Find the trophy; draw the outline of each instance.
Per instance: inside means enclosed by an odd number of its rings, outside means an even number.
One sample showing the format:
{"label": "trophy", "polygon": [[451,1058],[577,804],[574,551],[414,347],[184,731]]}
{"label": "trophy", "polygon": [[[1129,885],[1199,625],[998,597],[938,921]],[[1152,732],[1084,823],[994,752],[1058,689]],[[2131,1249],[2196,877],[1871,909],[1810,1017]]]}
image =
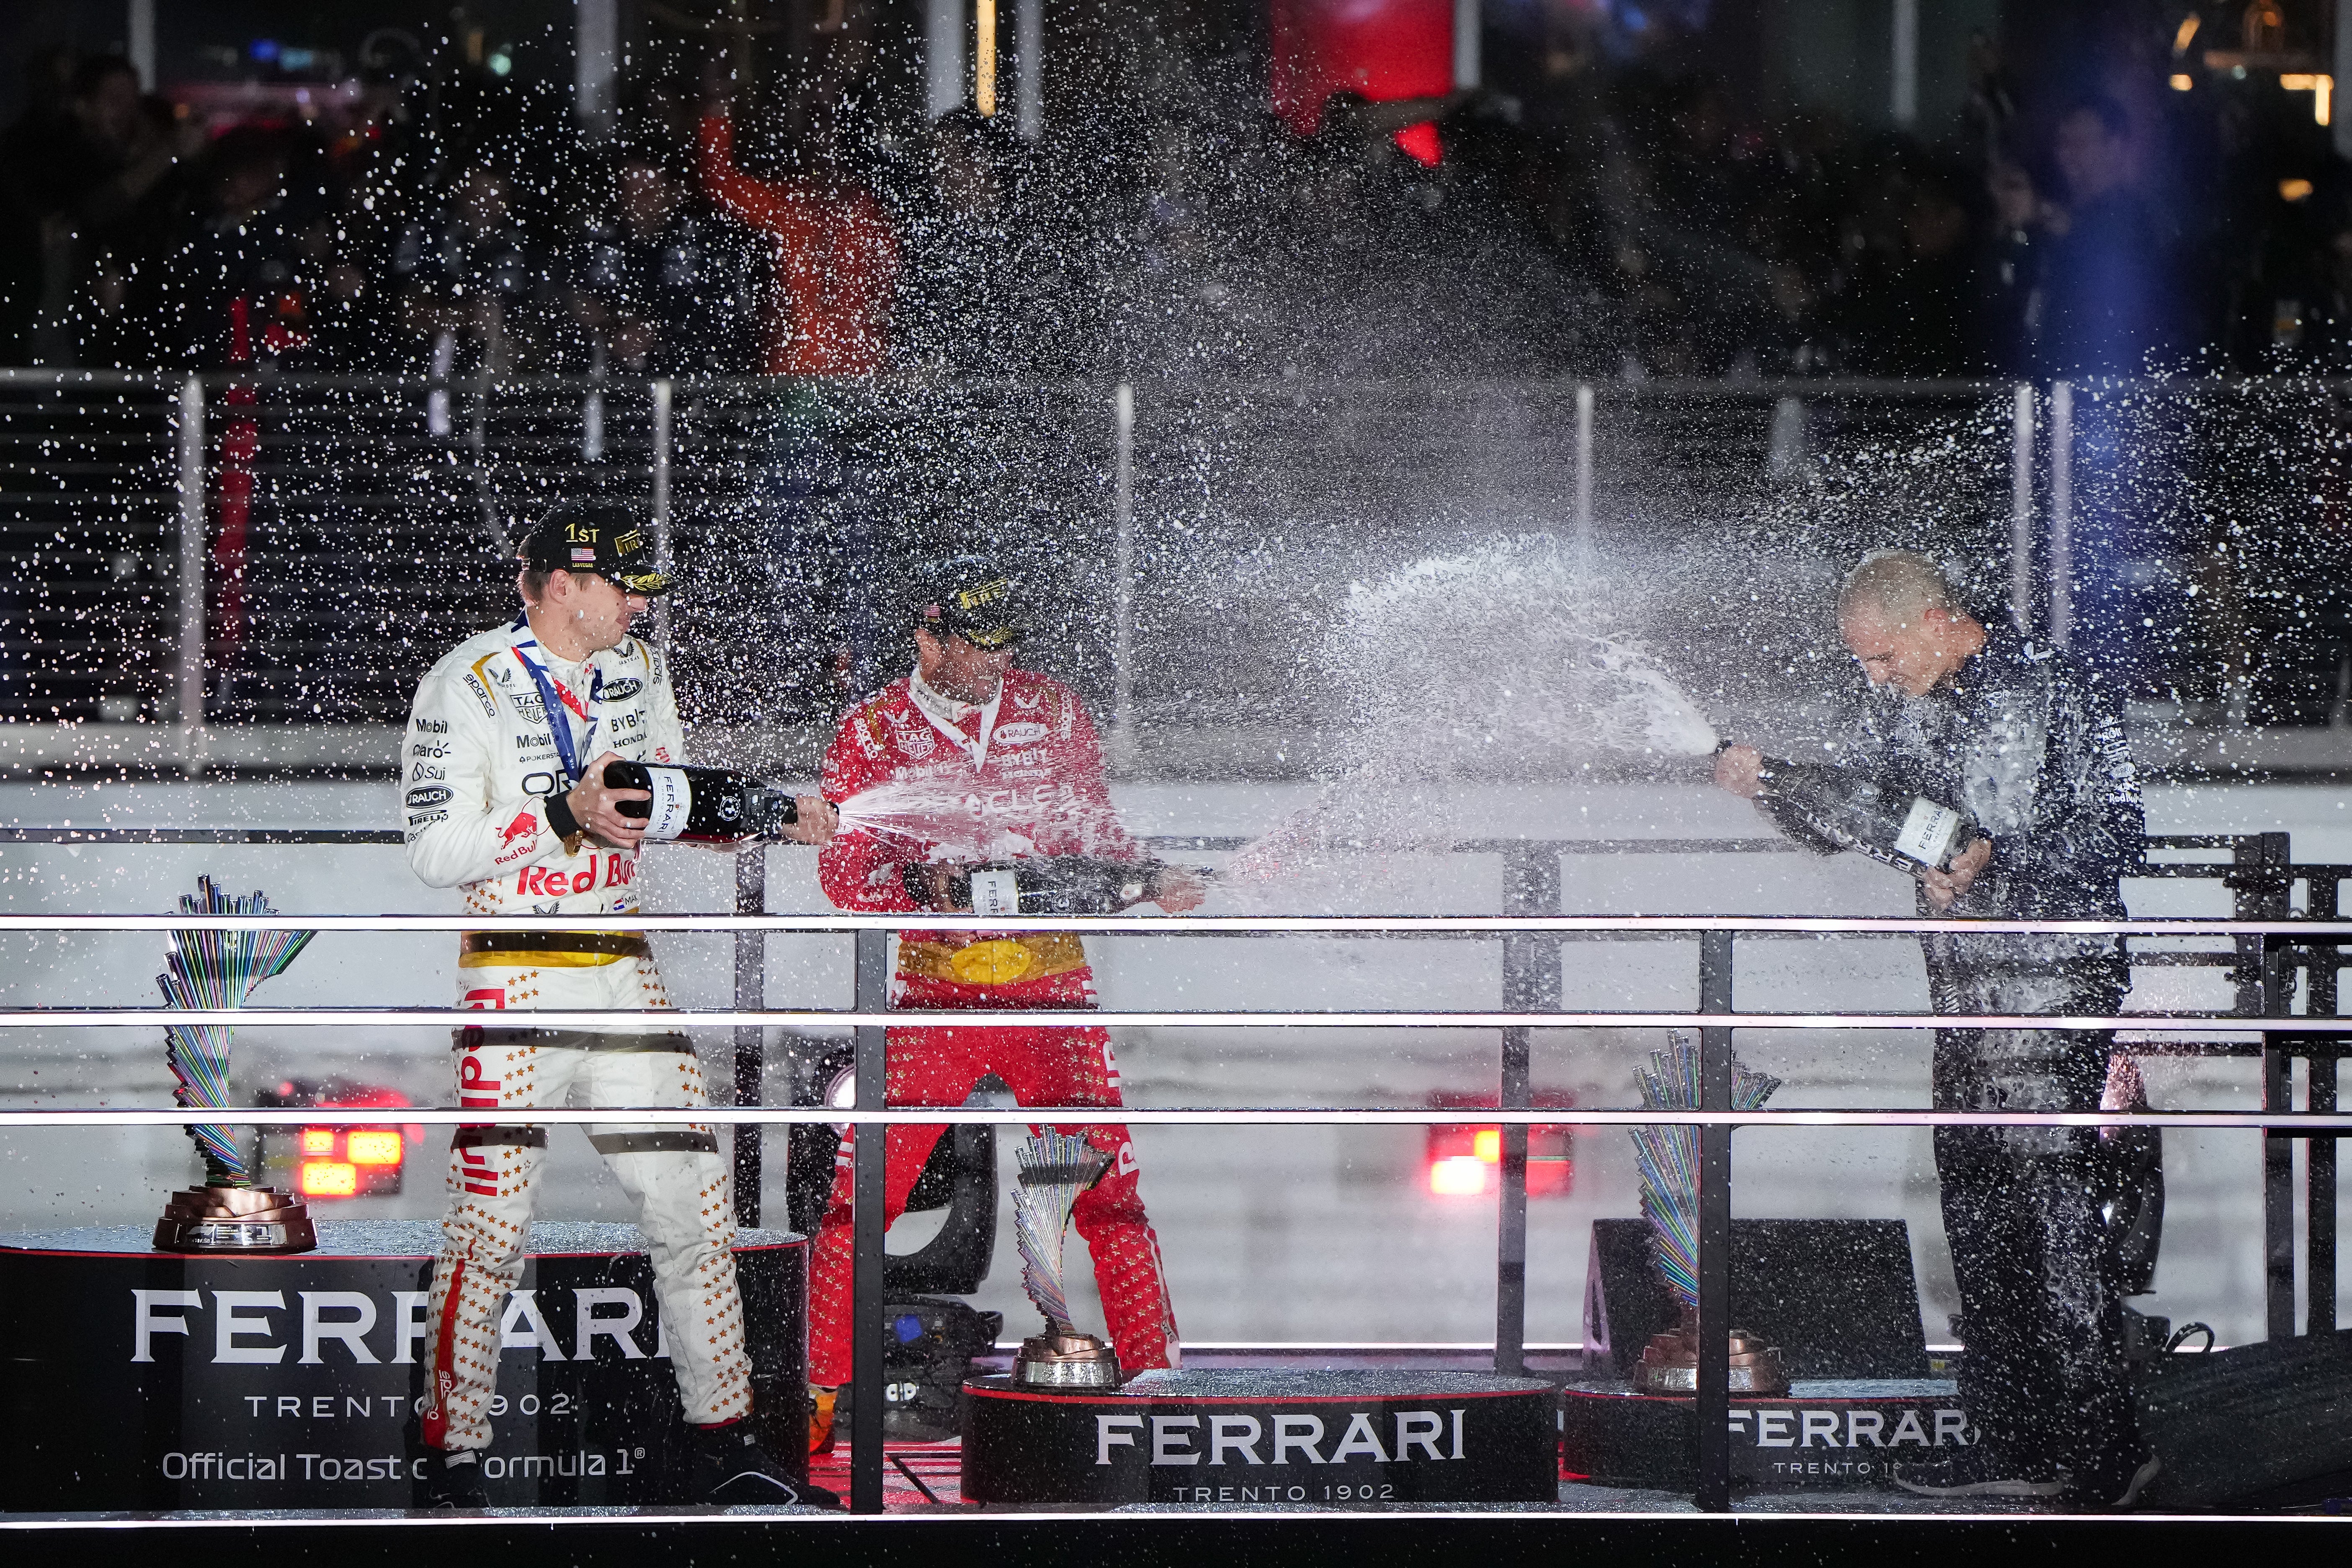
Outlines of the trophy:
{"label": "trophy", "polygon": [[[1681,1310],[1677,1327],[1650,1339],[1634,1371],[1634,1388],[1643,1394],[1694,1394],[1697,1384],[1697,1128],[1686,1124],[1638,1126],[1631,1129],[1640,1173],[1642,1209],[1650,1227],[1653,1258]],[[1652,1052],[1648,1067],[1636,1068],[1643,1107],[1655,1109],[1697,1109],[1700,1104],[1700,1059],[1696,1044],[1687,1031],[1674,1031],[1664,1050]],[[1737,1394],[1769,1394],[1785,1393],[1789,1385],[1778,1350],[1766,1346],[1750,1332],[1735,1327],[1729,1331],[1729,1389]],[[1746,1068],[1733,1058],[1732,1104],[1738,1110],[1756,1110],[1780,1087],[1780,1080]]]}
{"label": "trophy", "polygon": [[[253,1184],[253,1166],[227,1128],[217,1124],[188,1124],[205,1165],[204,1185],[174,1193],[156,1227],[153,1245],[159,1249],[184,1252],[258,1254],[303,1252],[316,1247],[315,1234],[304,1205],[294,1196]],[[168,1006],[210,1009],[241,1006],[256,984],[284,971],[314,933],[309,931],[198,930],[172,931],[160,986]],[[209,1024],[166,1026],[166,1058],[177,1081],[174,1101],[184,1109],[227,1109],[231,1026]],[[273,915],[263,894],[225,895],[205,876],[195,895],[179,900],[183,914]]]}
{"label": "trophy", "polygon": [[1019,1172],[1013,1196],[1017,1245],[1023,1258],[1023,1287],[1047,1321],[1045,1333],[1024,1340],[1013,1371],[1014,1384],[1036,1387],[1116,1387],[1123,1381],[1115,1354],[1101,1340],[1074,1328],[1063,1285],[1066,1225],[1077,1196],[1099,1178],[1111,1158],[1079,1136],[1050,1131],[1033,1137],[1015,1151]]}

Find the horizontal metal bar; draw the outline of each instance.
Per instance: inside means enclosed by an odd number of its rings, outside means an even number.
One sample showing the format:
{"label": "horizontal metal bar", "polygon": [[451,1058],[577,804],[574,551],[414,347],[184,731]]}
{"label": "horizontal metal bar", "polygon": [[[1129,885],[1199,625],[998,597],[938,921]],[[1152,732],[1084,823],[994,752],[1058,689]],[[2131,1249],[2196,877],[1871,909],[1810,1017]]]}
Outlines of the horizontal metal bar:
{"label": "horizontal metal bar", "polygon": [[[0,826],[0,843],[134,844],[356,844],[397,846],[404,843],[404,834],[398,829]],[[1556,839],[1491,837],[1417,846],[1427,852],[1496,854],[1545,847],[1564,855],[1697,854],[1701,853],[1804,854],[1802,847],[1784,838],[1684,838]],[[2127,879],[2221,879],[2247,869],[2226,860],[2197,862],[2148,862],[2125,874]],[[1157,835],[1141,840],[1154,848],[1208,853],[1235,852],[1254,841],[1246,836]],[[2352,878],[2352,866],[2317,864],[2260,868],[2265,875],[2283,873],[2290,880]],[[2229,839],[2183,837],[2148,839],[2148,847],[2159,849],[2227,847]]]}
{"label": "horizontal metal bar", "polygon": [[1719,1027],[1753,1030],[1878,1029],[2126,1030],[2170,1033],[2205,1031],[2352,1036],[2352,1017],[2296,1016],[2278,1018],[2214,1013],[2108,1016],[1714,1013],[1685,1011],[1340,1010],[1292,1012],[964,1009],[627,1009],[495,1012],[451,1007],[188,1008],[122,1007],[0,1009],[0,1027],[108,1028],[206,1025],[257,1026],[356,1026],[602,1030],[611,1032],[772,1026],[823,1028],[863,1026],[1052,1028],[1106,1027],[1205,1028],[1284,1028]]}
{"label": "horizontal metal bar", "polygon": [[2212,920],[2179,918],[2109,921],[2018,921],[1746,915],[1405,916],[1180,916],[1088,915],[994,917],[897,913],[538,915],[421,914],[334,915],[294,912],[263,916],[168,914],[0,914],[0,931],[208,930],[349,931],[665,931],[847,933],[870,930],[979,932],[1065,931],[1137,935],[1242,933],[1299,934],[1366,932],[1495,934],[1607,931],[1730,931],[1821,934],[1944,934],[1961,937],[2022,935],[2292,936],[2305,941],[2352,940],[2352,921]]}
{"label": "horizontal metal bar", "polygon": [[121,844],[156,845],[403,845],[405,836],[397,829],[218,828],[136,828],[85,829],[64,827],[0,827],[0,842],[79,845]]}
{"label": "horizontal metal bar", "polygon": [[[404,844],[404,833],[395,829],[217,828],[26,826],[0,828],[0,843],[216,843],[225,842]],[[1530,847],[1554,848],[1558,853],[1596,855],[1729,853],[1803,853],[1802,847],[1784,839],[1558,839],[1483,838],[1413,847],[1430,852],[1498,854]],[[1255,841],[1246,836],[1158,835],[1141,840],[1153,847],[1206,853],[1233,852]]]}
{"label": "horizontal metal bar", "polygon": [[[1569,397],[1582,384],[1602,396],[1652,399],[1675,396],[1767,400],[1781,397],[1869,396],[1906,401],[2007,395],[2016,382],[1971,378],[1896,378],[1825,375],[1733,378],[1664,377],[1582,380],[1569,376],[1490,377],[1447,383],[1449,393],[1509,389]],[[438,386],[515,395],[533,390],[599,388],[616,394],[646,391],[651,378],[624,375],[455,375],[438,380],[422,375],[295,373],[259,366],[205,374],[206,384],[413,392]],[[740,390],[772,393],[821,384],[835,395],[917,390],[950,393],[1001,392],[1093,394],[1106,385],[1093,379],[937,376],[903,371],[841,386],[837,379],[778,374],[675,378],[680,392]],[[2340,377],[2245,375],[2223,377],[2100,377],[2079,380],[2078,386],[2105,393],[2137,392],[2199,403],[2261,388],[2315,392],[2352,390],[2352,384]],[[1225,378],[1172,375],[1150,378],[1145,384],[1165,391],[1265,393],[1288,400],[1317,391],[1391,392],[1426,397],[1428,383],[1401,377]],[[0,371],[0,386],[131,388],[175,384],[182,372],[13,367]]]}
{"label": "horizontal metal bar", "polygon": [[714,1107],[500,1109],[488,1120],[483,1110],[433,1107],[0,1110],[0,1128],[174,1126],[200,1123],[240,1125],[646,1125],[866,1123],[1017,1125],[1115,1121],[1140,1125],[1279,1124],[1609,1126],[1696,1125],[1811,1127],[2058,1126],[2268,1130],[2294,1136],[2352,1131],[2352,1114],[2206,1111],[2011,1112],[1876,1110],[1695,1110],[1643,1108],[1504,1110],[1489,1108],[1159,1108],[1088,1106],[990,1108],[902,1108],[857,1112],[832,1107]]}

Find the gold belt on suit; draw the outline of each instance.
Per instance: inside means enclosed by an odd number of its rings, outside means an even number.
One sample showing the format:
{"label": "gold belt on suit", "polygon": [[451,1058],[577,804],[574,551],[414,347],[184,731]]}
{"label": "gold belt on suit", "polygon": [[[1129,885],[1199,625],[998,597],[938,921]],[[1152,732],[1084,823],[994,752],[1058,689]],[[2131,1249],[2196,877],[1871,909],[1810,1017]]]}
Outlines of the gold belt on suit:
{"label": "gold belt on suit", "polygon": [[935,941],[901,939],[898,968],[900,973],[965,984],[1003,984],[1069,972],[1085,966],[1087,962],[1080,937],[1069,932],[1043,932],[956,944]]}
{"label": "gold belt on suit", "polygon": [[608,965],[626,958],[645,958],[650,949],[642,932],[472,932],[462,933],[459,968],[502,967],[534,965],[541,967],[593,967]]}

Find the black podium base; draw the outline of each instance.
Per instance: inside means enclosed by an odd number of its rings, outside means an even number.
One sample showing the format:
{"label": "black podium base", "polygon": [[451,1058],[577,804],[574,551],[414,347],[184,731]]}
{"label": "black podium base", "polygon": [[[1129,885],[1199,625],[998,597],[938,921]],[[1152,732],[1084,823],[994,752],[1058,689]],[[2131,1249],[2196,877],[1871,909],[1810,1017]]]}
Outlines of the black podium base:
{"label": "black podium base", "polygon": [[[319,1222],[319,1250],[288,1257],[192,1256],[152,1251],[147,1231],[128,1226],[0,1236],[0,1511],[407,1508],[415,1502],[426,1291],[440,1227],[422,1221]],[[628,1225],[543,1224],[533,1226],[522,1283],[502,1307],[503,1354],[485,1478],[495,1506],[649,1504],[679,1500],[669,1482],[682,1415],[643,1240]],[[758,1423],[769,1451],[789,1466],[805,1458],[805,1240],[788,1232],[744,1231],[737,1246]]]}
{"label": "black podium base", "polygon": [[1119,1389],[1051,1393],[1015,1387],[1004,1376],[975,1379],[968,1384],[961,1489],[967,1500],[986,1504],[1268,1504],[1293,1507],[1376,1507],[1385,1503],[1558,1501],[1558,1468],[1553,1393],[1544,1382],[1459,1373],[1390,1371],[1288,1372],[1237,1369],[1144,1373]]}
{"label": "black podium base", "polygon": [[[1795,1380],[1788,1395],[1769,1398],[1734,1396],[1730,1420],[1733,1482],[1759,1491],[1885,1484],[1891,1465],[1974,1440],[1953,1384],[1947,1380]],[[1638,1394],[1622,1381],[1572,1385],[1561,1391],[1562,1469],[1605,1485],[1686,1489],[1696,1485],[1696,1426],[1695,1402],[1689,1398]]]}

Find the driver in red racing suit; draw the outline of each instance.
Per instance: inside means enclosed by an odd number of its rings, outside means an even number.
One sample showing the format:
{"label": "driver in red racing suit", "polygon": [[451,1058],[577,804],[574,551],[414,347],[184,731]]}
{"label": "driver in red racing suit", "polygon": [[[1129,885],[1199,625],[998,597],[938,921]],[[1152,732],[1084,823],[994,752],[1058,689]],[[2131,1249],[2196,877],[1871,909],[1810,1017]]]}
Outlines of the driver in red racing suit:
{"label": "driver in red racing suit", "polygon": [[[823,794],[839,802],[887,783],[929,784],[979,810],[989,859],[1076,854],[1135,860],[1142,851],[1118,825],[1107,789],[1098,736],[1073,690],[1049,677],[1008,667],[1021,632],[1016,584],[985,561],[967,556],[943,563],[916,613],[917,667],[848,714],[824,759]],[[887,1103],[891,1106],[960,1106],[985,1074],[1002,1078],[1019,1104],[1120,1106],[1120,1086],[1107,1029],[1099,1027],[944,1027],[917,1025],[887,1031]],[[1138,1158],[1122,1124],[1061,1125],[1112,1156],[1110,1168],[1075,1205],[1073,1225],[1088,1247],[1112,1343],[1124,1373],[1178,1365],[1181,1351],[1159,1252],[1138,1188]],[[911,931],[900,932],[891,1005],[927,1009],[1092,1008],[1096,994],[1080,938],[1066,931],[1019,935]],[[821,885],[837,907],[860,911],[957,910],[942,863],[976,858],[971,848],[868,831],[845,831],[820,854]],[[844,1138],[830,1205],[815,1242],[811,1287],[811,1383],[817,1389],[812,1445],[831,1447],[835,1391],[851,1373],[852,1143]],[[887,1130],[885,1223],[895,1222],[944,1127],[897,1124]],[[1198,906],[1202,889],[1190,874],[1167,867],[1155,879],[1156,901],[1172,913]]]}

